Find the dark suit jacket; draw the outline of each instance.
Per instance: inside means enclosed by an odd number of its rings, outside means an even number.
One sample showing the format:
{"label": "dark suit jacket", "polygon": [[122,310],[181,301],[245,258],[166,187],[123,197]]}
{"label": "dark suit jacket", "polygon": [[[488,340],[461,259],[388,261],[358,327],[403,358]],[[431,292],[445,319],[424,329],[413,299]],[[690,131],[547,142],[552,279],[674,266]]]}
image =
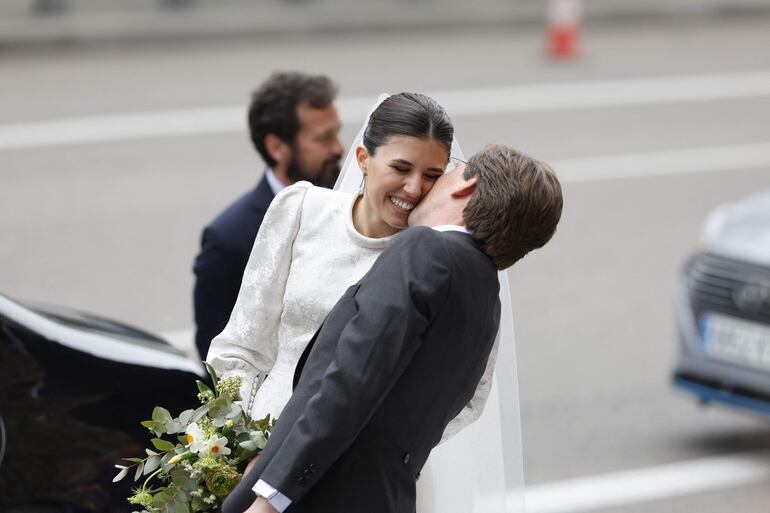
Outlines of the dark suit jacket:
{"label": "dark suit jacket", "polygon": [[470,236],[457,232],[438,232],[428,228],[413,228],[402,233],[383,253],[366,276],[346,291],[311,341],[294,392],[257,463],[224,504],[223,513],[242,513],[256,498],[251,488],[260,477],[294,501],[288,511],[314,513],[380,513],[413,512],[415,507],[415,481],[432,448],[437,445],[447,424],[471,399],[485,368],[500,321],[499,286],[495,267]]}
{"label": "dark suit jacket", "polygon": [[201,358],[205,360],[211,340],[223,330],[227,323],[237,298],[245,268],[257,234],[267,210],[274,196],[266,177],[263,177],[255,189],[245,194],[219,214],[203,231],[201,242],[201,249],[195,260],[193,269],[196,277],[194,292],[194,304],[196,328],[195,342]]}

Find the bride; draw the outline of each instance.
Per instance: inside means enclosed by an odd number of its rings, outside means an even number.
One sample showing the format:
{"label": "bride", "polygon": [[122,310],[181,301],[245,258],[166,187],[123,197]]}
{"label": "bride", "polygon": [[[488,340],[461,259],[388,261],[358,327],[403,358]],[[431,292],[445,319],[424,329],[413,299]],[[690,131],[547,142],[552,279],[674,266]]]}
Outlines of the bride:
{"label": "bride", "polygon": [[[447,166],[452,148],[453,128],[448,115],[434,100],[419,94],[403,93],[385,98],[375,107],[351,148],[334,192],[301,182],[284,190],[272,203],[255,242],[231,318],[222,333],[213,339],[207,359],[221,376],[238,375],[242,378],[241,396],[246,410],[256,419],[268,414],[277,418],[290,397],[295,366],[306,345],[343,292],[362,277],[393,236],[406,227],[409,212],[424,197]],[[479,429],[464,433],[439,447],[428,463],[419,484],[419,513],[483,510],[494,511],[504,507],[504,489],[499,414],[495,403],[482,418]],[[498,394],[492,380],[493,357],[471,403],[446,427],[444,441],[478,418],[491,389],[496,404]],[[457,486],[465,486],[467,502],[457,499]],[[467,475],[471,464],[475,475]],[[500,289],[508,292],[506,281]],[[517,461],[520,466],[520,441]],[[515,421],[518,434],[518,416]]]}

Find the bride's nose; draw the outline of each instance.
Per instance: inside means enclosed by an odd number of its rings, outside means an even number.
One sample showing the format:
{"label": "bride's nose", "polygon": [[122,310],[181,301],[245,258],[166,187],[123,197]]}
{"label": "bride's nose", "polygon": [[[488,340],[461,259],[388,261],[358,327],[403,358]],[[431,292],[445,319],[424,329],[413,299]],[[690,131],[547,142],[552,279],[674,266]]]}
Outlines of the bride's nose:
{"label": "bride's nose", "polygon": [[418,173],[410,173],[406,178],[403,187],[404,193],[410,196],[411,199],[419,199],[421,196],[422,188],[422,184],[421,175]]}

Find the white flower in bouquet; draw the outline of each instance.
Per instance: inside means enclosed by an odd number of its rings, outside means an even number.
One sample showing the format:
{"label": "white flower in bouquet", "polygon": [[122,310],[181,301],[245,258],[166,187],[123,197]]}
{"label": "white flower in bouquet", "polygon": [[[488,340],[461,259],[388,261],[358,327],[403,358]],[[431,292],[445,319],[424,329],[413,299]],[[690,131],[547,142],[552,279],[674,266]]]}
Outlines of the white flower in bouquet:
{"label": "white flower in bouquet", "polygon": [[185,430],[188,449],[194,453],[200,454],[206,447],[206,436],[204,432],[197,423],[192,423]]}
{"label": "white flower in bouquet", "polygon": [[227,441],[228,441],[226,437],[212,437],[207,440],[205,446],[206,454],[216,457],[226,456],[230,454],[231,452],[230,448],[227,447]]}

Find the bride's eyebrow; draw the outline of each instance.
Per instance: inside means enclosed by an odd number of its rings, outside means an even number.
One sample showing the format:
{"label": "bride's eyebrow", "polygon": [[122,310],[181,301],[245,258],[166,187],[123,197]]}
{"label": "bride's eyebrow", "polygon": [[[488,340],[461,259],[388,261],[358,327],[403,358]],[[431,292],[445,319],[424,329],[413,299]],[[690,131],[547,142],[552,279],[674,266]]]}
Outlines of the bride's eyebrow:
{"label": "bride's eyebrow", "polygon": [[[390,162],[393,163],[398,163],[404,165],[412,166],[413,165],[410,161],[403,159],[397,158],[399,159],[394,159]],[[427,171],[432,171],[438,173],[443,173],[444,171],[443,169],[439,168],[428,168]]]}

